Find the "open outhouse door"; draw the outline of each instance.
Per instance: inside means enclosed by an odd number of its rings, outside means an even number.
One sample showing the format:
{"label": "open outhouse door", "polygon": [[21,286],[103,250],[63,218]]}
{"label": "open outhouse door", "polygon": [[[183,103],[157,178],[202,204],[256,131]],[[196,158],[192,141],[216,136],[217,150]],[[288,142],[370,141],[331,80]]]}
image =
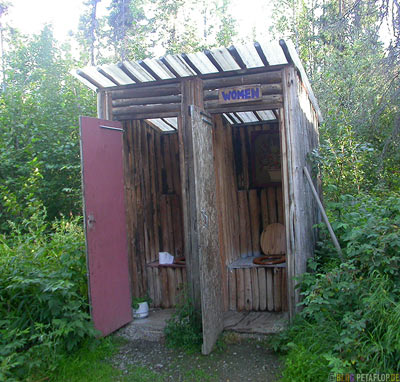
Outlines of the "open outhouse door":
{"label": "open outhouse door", "polygon": [[212,118],[201,108],[191,105],[190,108],[193,148],[194,176],[195,188],[197,230],[193,230],[197,233],[200,282],[200,289],[203,335],[202,354],[210,354],[223,328],[223,310],[221,264],[219,253],[219,246],[218,223],[216,201],[216,184],[214,168],[212,128]]}
{"label": "open outhouse door", "polygon": [[128,261],[124,195],[124,183],[122,141],[123,128],[120,122],[81,117],[80,121],[81,135],[81,149],[84,213],[86,237],[87,260],[91,314],[95,327],[104,336],[116,330],[132,320],[130,281]]}

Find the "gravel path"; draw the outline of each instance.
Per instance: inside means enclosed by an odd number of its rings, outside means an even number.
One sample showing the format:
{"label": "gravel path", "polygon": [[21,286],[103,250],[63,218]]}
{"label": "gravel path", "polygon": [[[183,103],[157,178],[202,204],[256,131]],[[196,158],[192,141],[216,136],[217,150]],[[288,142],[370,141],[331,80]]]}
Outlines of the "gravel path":
{"label": "gravel path", "polygon": [[134,367],[142,367],[159,375],[162,381],[176,382],[185,381],[199,381],[215,382],[219,381],[232,382],[242,382],[246,381],[257,382],[268,382],[278,380],[280,376],[281,364],[278,356],[273,353],[264,342],[253,340],[244,340],[240,342],[228,343],[223,350],[217,350],[207,357],[200,354],[189,354],[176,350],[166,348],[162,342],[154,342],[141,339],[128,342],[122,346],[118,354],[113,357],[112,362],[116,367],[127,372]]}

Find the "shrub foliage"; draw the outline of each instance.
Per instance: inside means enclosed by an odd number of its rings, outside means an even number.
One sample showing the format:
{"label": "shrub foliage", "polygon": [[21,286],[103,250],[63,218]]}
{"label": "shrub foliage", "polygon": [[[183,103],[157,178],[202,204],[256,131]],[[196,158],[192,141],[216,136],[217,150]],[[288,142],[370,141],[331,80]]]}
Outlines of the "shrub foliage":
{"label": "shrub foliage", "polygon": [[164,330],[166,338],[166,346],[173,348],[179,348],[191,352],[200,351],[202,340],[202,328],[201,315],[195,308],[189,296],[185,292],[182,297],[181,302],[177,305],[176,310],[170,320],[167,321],[167,324]]}
{"label": "shrub foliage", "polygon": [[299,284],[303,298],[302,304],[303,308],[294,325],[275,342],[276,348],[287,353],[285,376],[284,381],[300,380],[319,381],[328,378],[329,373],[353,372],[362,373],[383,372],[388,373],[400,370],[400,195],[393,194],[385,198],[374,197],[370,195],[357,197],[345,196],[334,206],[340,217],[334,224],[344,250],[345,261],[340,264],[327,236],[320,242],[317,257],[309,262],[310,272],[303,275]]}
{"label": "shrub foliage", "polygon": [[0,380],[19,380],[42,367],[48,368],[55,367],[58,357],[64,352],[70,352],[87,336],[95,333],[89,320],[85,268],[84,243],[80,219],[58,220],[50,226],[46,223],[44,209],[39,207],[29,219],[24,219],[20,225],[13,225],[11,234],[0,236]]}

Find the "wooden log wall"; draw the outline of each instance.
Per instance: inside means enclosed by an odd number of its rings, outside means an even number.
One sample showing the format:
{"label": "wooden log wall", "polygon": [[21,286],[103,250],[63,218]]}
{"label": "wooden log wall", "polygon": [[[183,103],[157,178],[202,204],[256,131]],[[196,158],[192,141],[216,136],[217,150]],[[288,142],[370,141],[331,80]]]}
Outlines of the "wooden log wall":
{"label": "wooden log wall", "polygon": [[125,123],[124,146],[126,202],[128,233],[128,250],[130,261],[132,289],[133,296],[142,296],[149,294],[155,307],[160,306],[166,308],[175,305],[183,285],[186,283],[186,272],[185,268],[163,267],[149,267],[148,264],[158,260],[158,252],[166,251],[178,257],[183,255],[182,217],[178,141],[177,134],[161,135],[143,121],[130,121]]}
{"label": "wooden log wall", "polygon": [[278,129],[277,125],[268,125],[233,127],[224,121],[221,116],[214,116],[214,159],[217,184],[217,196],[220,244],[221,257],[225,265],[223,273],[224,297],[224,306],[226,310],[263,310],[276,311],[287,310],[286,269],[276,268],[228,269],[228,265],[237,260],[243,255],[252,256],[258,256],[261,252],[259,239],[262,232],[267,225],[278,222],[284,224],[282,189],[281,185],[271,186],[260,189],[250,189],[250,179],[251,163],[249,163],[250,137],[252,131]]}
{"label": "wooden log wall", "polygon": [[293,67],[286,67],[284,71],[283,87],[285,108],[281,117],[282,122],[281,131],[284,136],[287,153],[287,173],[288,195],[284,197],[288,199],[287,207],[285,211],[288,242],[288,253],[287,260],[289,284],[289,310],[291,319],[300,299],[299,290],[295,288],[294,278],[306,271],[307,259],[313,255],[318,232],[312,227],[320,221],[319,210],[302,170],[306,166],[311,174],[311,165],[306,157],[318,146],[318,116],[313,106],[307,91],[300,78]]}
{"label": "wooden log wall", "polygon": [[287,273],[286,268],[272,267],[260,267],[256,268],[228,269],[228,309],[240,311],[274,311],[279,312],[288,310],[287,289]]}
{"label": "wooden log wall", "polygon": [[[204,87],[204,106],[207,112],[214,114],[226,112],[237,112],[241,111],[277,109],[281,108],[283,104],[282,85],[282,68],[276,66],[256,73],[229,75],[219,73],[217,78],[207,76],[202,80]],[[109,92],[107,99],[110,105],[110,116],[120,121],[159,118],[179,116],[183,97],[181,90],[181,80],[174,80],[173,82],[160,84],[159,82],[140,83],[132,85],[125,85]],[[245,105],[221,105],[218,100],[218,89],[225,87],[260,83],[263,97],[259,100]]]}

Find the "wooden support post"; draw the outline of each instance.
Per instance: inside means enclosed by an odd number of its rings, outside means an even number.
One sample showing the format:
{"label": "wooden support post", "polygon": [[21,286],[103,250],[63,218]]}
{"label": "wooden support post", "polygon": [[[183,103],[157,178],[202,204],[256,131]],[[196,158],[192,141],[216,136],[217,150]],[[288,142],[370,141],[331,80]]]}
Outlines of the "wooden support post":
{"label": "wooden support post", "polygon": [[113,120],[113,113],[112,96],[112,92],[106,92],[106,98],[105,102],[106,108],[105,113],[107,121],[108,120]]}
{"label": "wooden support post", "polygon": [[182,190],[182,202],[184,233],[184,250],[187,266],[188,290],[191,298],[196,309],[200,311],[201,307],[200,292],[200,280],[198,250],[198,237],[194,234],[197,230],[196,209],[195,180],[192,132],[191,118],[189,114],[189,106],[192,105],[203,107],[203,88],[201,79],[182,80],[182,89],[181,116],[178,120],[179,126],[178,131],[180,159],[180,166]]}
{"label": "wooden support post", "polygon": [[97,96],[97,117],[100,119],[112,120],[113,119],[112,112],[112,96],[111,92],[102,91],[98,91]]}
{"label": "wooden support post", "polygon": [[100,119],[105,119],[105,92],[103,91],[98,91],[97,96],[97,117]]}
{"label": "wooden support post", "polygon": [[293,148],[290,131],[290,119],[291,111],[293,107],[292,100],[289,96],[290,86],[293,81],[293,68],[283,70],[283,82],[284,108],[279,110],[280,122],[279,126],[280,130],[281,152],[282,162],[282,180],[284,204],[284,214],[285,228],[287,251],[286,255],[287,269],[287,292],[289,319],[291,323],[295,315],[296,305],[295,282],[294,278],[296,274],[295,273],[294,234],[293,221],[294,208],[293,203],[294,198],[293,187],[293,158]]}

